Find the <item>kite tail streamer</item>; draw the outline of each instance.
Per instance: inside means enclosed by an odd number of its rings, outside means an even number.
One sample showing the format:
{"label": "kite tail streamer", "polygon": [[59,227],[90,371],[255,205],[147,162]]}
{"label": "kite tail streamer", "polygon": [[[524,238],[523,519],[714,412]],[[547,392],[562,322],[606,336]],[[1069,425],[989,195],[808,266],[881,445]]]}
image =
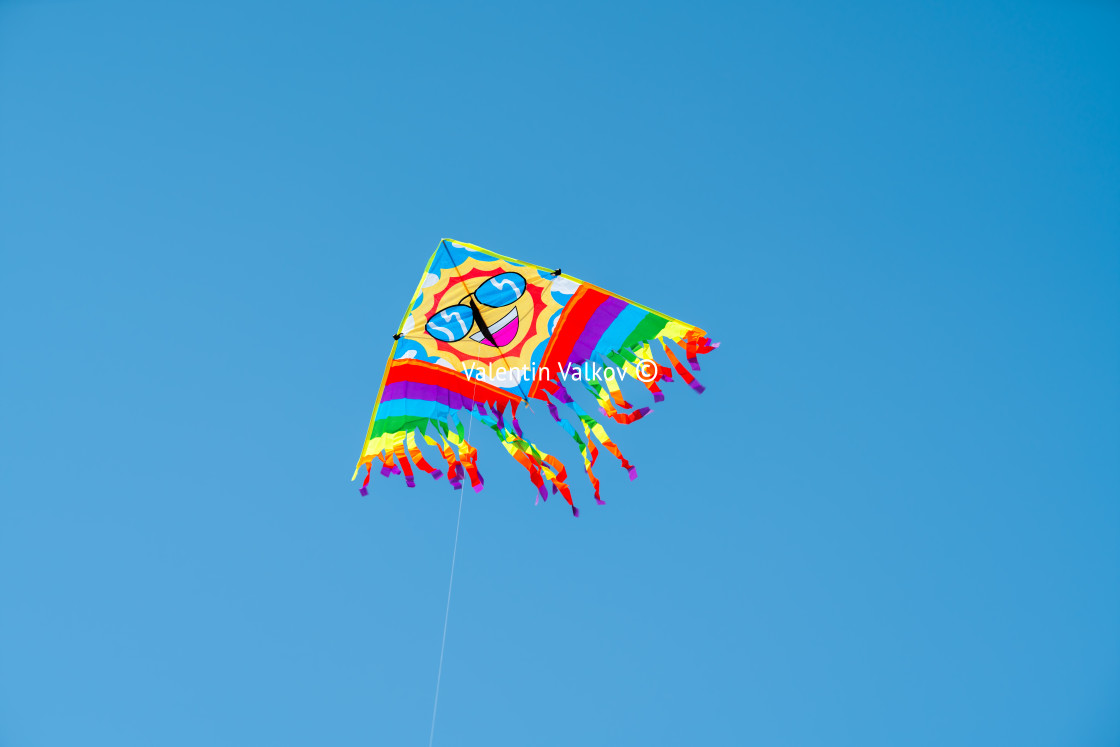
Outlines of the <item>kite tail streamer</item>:
{"label": "kite tail streamer", "polygon": [[584,441],[575,429],[572,424],[560,417],[554,404],[549,399],[549,409],[554,418],[571,438],[575,441],[582,457],[585,471],[593,488],[595,501],[601,506],[605,503],[600,496],[600,483],[593,470],[594,461],[597,457],[597,452],[593,443]]}
{"label": "kite tail streamer", "polygon": [[471,486],[476,493],[481,491],[484,485],[484,481],[477,467],[477,450],[464,440],[458,442],[459,456],[459,461],[465,469],[470,480]]}
{"label": "kite tail streamer", "polygon": [[428,463],[425,459],[416,441],[415,432],[411,431],[407,435],[407,442],[408,452],[414,464],[420,469],[428,473],[437,481],[442,476],[442,472]]}
{"label": "kite tail streamer", "polygon": [[401,474],[401,470],[396,464],[391,452],[385,452],[378,455],[382,462],[382,466],[380,470],[382,476],[387,477],[394,474]]}
{"label": "kite tail streamer", "polygon": [[539,498],[547,501],[548,492],[544,485],[543,479],[540,468],[529,456],[526,452],[507,446],[509,453],[528,471],[531,481],[537,489]]}
{"label": "kite tail streamer", "polygon": [[370,479],[372,471],[372,459],[367,467],[367,472],[359,492],[361,495],[366,496],[368,495],[368,486]]}
{"label": "kite tail streamer", "polygon": [[[641,381],[654,397],[655,403],[663,401],[664,396],[654,382],[643,380],[643,374],[638,367],[642,360],[632,351],[624,349],[608,352],[605,357],[620,367],[624,375]],[[618,389],[619,398],[621,402],[620,406],[627,408],[632,407],[629,403],[621,399],[621,388],[612,376],[607,384],[612,396],[615,397],[615,389]],[[647,355],[644,360],[652,360],[652,355]],[[648,407],[643,415],[651,411]]]}
{"label": "kite tail streamer", "polygon": [[686,334],[684,339],[680,341],[685,350],[686,356],[692,370],[700,371],[700,367],[697,355],[709,353],[719,347],[719,343],[712,343],[709,338],[694,330],[690,330]]}
{"label": "kite tail streamer", "polygon": [[[578,518],[579,512],[573,501],[570,489],[566,483],[566,469],[562,462],[554,457],[541,451],[530,443],[526,443],[528,455],[550,483],[554,494],[559,492],[571,508],[574,516]],[[542,492],[542,499],[547,499],[546,495]]]}
{"label": "kite tail streamer", "polygon": [[549,478],[552,484],[554,492],[560,492],[572,509],[574,516],[579,517],[578,509],[574,505],[569,486],[565,483],[566,477],[566,470],[562,462],[555,458],[546,454],[542,454],[542,461],[549,466],[545,467],[547,473],[551,467],[551,474]]}
{"label": "kite tail streamer", "polygon": [[648,407],[642,407],[630,413],[619,413],[615,406],[625,409],[633,407],[623,397],[618,383],[613,376],[604,376],[605,387],[597,382],[588,380],[583,382],[584,386],[595,398],[603,414],[622,424],[630,424],[642,418],[652,410]]}
{"label": "kite tail streamer", "polygon": [[438,449],[447,463],[447,468],[446,472],[447,478],[453,488],[458,490],[461,486],[461,480],[463,472],[452,448],[442,438],[438,441],[431,437],[425,434],[424,438],[427,443]]}
{"label": "kite tail streamer", "polygon": [[681,376],[684,381],[695,391],[700,395],[705,391],[705,387],[700,384],[684,367],[673,352],[663,340],[662,345],[674,368]]}
{"label": "kite tail streamer", "polygon": [[415,488],[415,481],[412,467],[407,457],[405,449],[404,439],[403,438],[394,445],[394,454],[404,474],[407,487],[411,488]]}
{"label": "kite tail streamer", "polygon": [[658,381],[672,381],[671,369],[658,363],[653,356],[649,343],[645,341],[632,352],[624,349],[607,354],[611,359],[623,366],[623,370],[632,377],[640,381],[652,395],[656,404],[664,401],[665,395],[657,384]]}
{"label": "kite tail streamer", "polygon": [[[583,426],[589,445],[593,436],[611,453],[619,459],[623,467],[628,473],[630,481],[636,479],[637,475],[636,468],[622,455],[621,451],[611,439],[604,428],[563,390],[560,386],[558,391],[563,393],[563,401],[577,416]],[[593,463],[595,451],[592,451]]]}
{"label": "kite tail streamer", "polygon": [[621,388],[613,374],[609,376],[604,375],[604,382],[609,394],[610,398],[617,407],[624,409],[632,409],[633,406],[623,398]]}

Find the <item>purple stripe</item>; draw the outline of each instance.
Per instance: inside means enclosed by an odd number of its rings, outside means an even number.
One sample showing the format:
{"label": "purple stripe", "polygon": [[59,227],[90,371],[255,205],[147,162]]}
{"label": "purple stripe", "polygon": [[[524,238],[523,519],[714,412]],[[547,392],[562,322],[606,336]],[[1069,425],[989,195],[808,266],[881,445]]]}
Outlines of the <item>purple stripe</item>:
{"label": "purple stripe", "polygon": [[382,401],[388,401],[406,399],[437,402],[448,406],[454,409],[462,409],[473,410],[478,402],[440,386],[407,381],[387,384],[382,394]]}
{"label": "purple stripe", "polygon": [[572,349],[568,362],[578,364],[590,359],[592,353],[605,332],[628,304],[616,297],[608,297],[593,313]]}

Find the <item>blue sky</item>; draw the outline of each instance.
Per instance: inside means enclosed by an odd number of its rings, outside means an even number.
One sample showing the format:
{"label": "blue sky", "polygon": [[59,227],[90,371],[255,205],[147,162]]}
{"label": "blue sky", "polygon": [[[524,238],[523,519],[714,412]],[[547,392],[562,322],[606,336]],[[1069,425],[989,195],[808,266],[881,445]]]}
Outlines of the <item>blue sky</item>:
{"label": "blue sky", "polygon": [[[557,501],[534,507],[532,485],[492,439],[479,440],[486,491],[465,498],[435,744],[1104,745],[1120,741],[1120,294],[1120,8],[1108,2],[598,4],[14,2],[0,3],[0,215],[4,469],[0,470],[0,745],[423,745],[430,721],[458,496],[444,485],[378,480],[366,499],[350,480],[391,339],[426,260],[444,235],[564,271],[708,329],[723,346],[704,362],[702,397],[676,381],[650,418],[611,432],[641,474],[634,484],[613,464],[599,467],[607,506],[594,506],[586,480],[573,479],[580,520]],[[562,431],[532,415],[523,423],[546,448],[579,465]]]}

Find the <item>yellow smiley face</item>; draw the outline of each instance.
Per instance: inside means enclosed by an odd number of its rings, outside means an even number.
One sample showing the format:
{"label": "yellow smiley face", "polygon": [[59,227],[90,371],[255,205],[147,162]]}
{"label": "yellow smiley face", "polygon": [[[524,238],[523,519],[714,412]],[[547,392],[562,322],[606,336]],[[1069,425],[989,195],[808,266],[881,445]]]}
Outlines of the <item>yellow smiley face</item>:
{"label": "yellow smiley face", "polygon": [[562,307],[552,297],[549,287],[550,278],[542,278],[537,270],[512,264],[501,260],[482,260],[470,257],[453,268],[441,270],[438,279],[423,290],[421,299],[406,324],[406,337],[419,343],[430,356],[442,359],[458,370],[470,369],[474,366],[528,370],[534,351],[548,340],[548,320]]}

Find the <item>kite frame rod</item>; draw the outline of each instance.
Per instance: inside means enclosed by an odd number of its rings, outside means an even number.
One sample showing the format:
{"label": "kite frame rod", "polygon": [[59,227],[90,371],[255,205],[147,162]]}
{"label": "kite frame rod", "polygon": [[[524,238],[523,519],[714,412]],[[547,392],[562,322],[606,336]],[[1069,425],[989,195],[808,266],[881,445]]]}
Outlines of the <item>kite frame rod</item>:
{"label": "kite frame rod", "polygon": [[[622,296],[612,291],[607,290],[596,285],[564,273],[560,273],[559,276],[596,289],[606,294],[620,299],[634,306],[682,325],[690,329],[700,329],[695,326]],[[443,238],[440,243],[445,241],[487,254],[494,257],[541,270],[550,274],[555,273],[552,269],[516,258],[509,257],[469,243],[447,238]],[[428,266],[425,270],[425,276],[432,263],[430,259]],[[401,321],[402,327],[410,312]]]}

